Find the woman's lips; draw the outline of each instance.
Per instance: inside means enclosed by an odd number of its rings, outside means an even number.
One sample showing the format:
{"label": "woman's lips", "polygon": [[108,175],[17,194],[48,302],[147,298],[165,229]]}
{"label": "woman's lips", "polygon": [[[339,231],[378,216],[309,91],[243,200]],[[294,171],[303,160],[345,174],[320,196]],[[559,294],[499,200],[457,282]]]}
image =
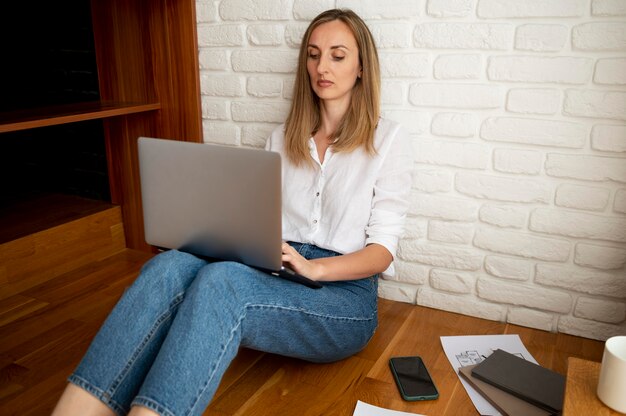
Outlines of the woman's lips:
{"label": "woman's lips", "polygon": [[323,88],[332,86],[333,84],[333,82],[326,80],[318,80],[317,83],[318,86]]}

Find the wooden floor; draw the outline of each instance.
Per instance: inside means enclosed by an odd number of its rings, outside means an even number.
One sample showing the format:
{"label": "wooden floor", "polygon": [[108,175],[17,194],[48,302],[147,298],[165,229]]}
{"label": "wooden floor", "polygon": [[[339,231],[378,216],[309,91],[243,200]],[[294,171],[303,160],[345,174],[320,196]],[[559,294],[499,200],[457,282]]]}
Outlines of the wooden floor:
{"label": "wooden floor", "polygon": [[[333,364],[319,365],[243,349],[227,372],[217,393],[205,415],[256,415],[287,416],[352,415],[357,400],[388,408],[430,415],[477,415],[474,408],[443,352],[439,337],[445,335],[518,334],[540,364],[566,374],[567,357],[572,356],[601,361],[602,343],[577,337],[534,330],[391,301],[379,300],[380,327],[375,336],[365,350],[350,358]],[[76,365],[103,320],[123,291],[134,279],[140,267],[150,255],[130,250],[125,250],[110,257],[62,274],[46,282],[0,300],[0,415],[47,415],[65,386],[65,379]],[[393,355],[422,355],[440,391],[440,399],[431,402],[411,403],[402,401],[393,382],[387,363]]]}

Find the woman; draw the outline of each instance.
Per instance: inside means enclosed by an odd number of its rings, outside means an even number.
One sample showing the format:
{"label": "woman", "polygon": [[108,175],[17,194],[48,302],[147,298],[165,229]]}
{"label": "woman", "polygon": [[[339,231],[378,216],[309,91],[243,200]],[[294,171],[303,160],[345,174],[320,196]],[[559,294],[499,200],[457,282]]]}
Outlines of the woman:
{"label": "woman", "polygon": [[303,37],[291,111],[285,124],[276,129],[268,140],[267,149],[283,155],[283,238],[283,262],[302,275],[325,283],[317,290],[271,276],[238,263],[206,261],[178,251],[165,252],[150,260],[105,322],[74,374],[55,411],[59,415],[117,415],[180,415],[201,414],[213,397],[221,378],[241,346],[317,362],[340,360],[361,350],[372,336],[377,324],[377,277],[391,265],[407,210],[411,163],[409,139],[396,124],[379,118],[380,79],[377,54],[373,39],[364,22],[351,11],[331,10],[316,16]]}

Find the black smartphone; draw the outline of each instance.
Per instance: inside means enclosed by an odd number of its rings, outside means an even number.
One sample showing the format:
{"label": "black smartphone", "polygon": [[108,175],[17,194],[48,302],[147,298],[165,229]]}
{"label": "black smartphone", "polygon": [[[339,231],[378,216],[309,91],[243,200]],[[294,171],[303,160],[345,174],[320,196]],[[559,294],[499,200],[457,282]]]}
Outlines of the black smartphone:
{"label": "black smartphone", "polygon": [[392,357],[389,362],[391,370],[401,395],[403,399],[408,401],[431,400],[437,399],[439,395],[438,391],[422,359],[418,356],[409,356],[407,357]]}

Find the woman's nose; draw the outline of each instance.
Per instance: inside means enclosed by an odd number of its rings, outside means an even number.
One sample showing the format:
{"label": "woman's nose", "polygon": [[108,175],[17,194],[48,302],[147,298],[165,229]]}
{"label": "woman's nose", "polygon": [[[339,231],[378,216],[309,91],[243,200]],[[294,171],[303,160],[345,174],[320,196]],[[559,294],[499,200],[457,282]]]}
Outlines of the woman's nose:
{"label": "woman's nose", "polygon": [[322,56],[318,61],[317,70],[319,74],[324,74],[328,72],[328,59]]}

